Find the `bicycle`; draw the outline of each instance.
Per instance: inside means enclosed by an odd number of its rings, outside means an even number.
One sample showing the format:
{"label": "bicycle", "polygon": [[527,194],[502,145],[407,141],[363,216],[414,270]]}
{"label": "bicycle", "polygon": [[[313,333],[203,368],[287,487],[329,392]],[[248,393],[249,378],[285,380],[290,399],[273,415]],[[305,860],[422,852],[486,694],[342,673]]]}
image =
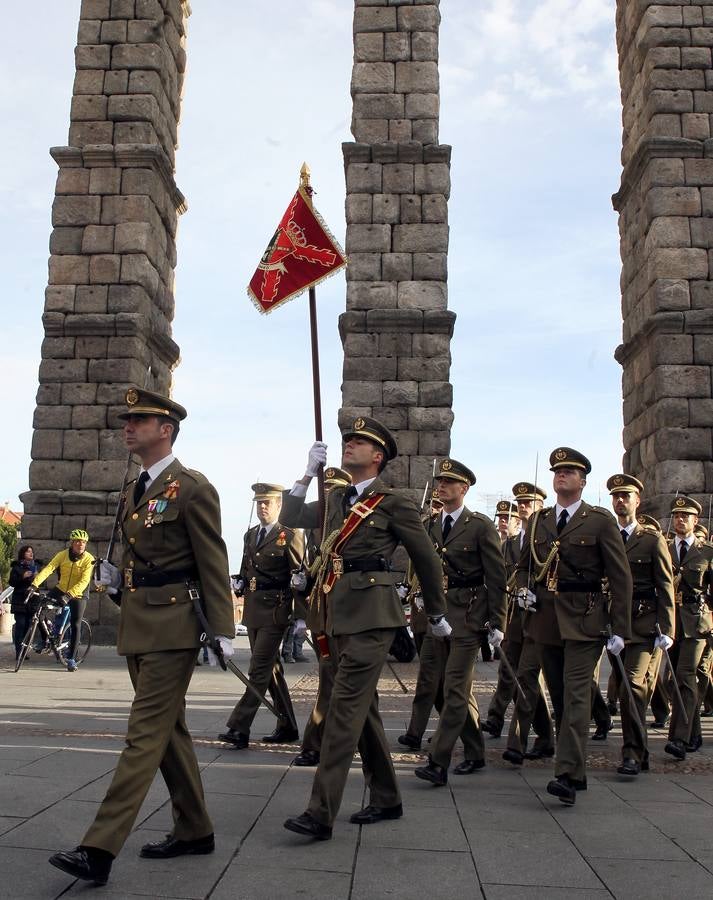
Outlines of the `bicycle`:
{"label": "bicycle", "polygon": [[[65,609],[65,605],[51,597],[45,592],[36,591],[28,597],[28,601],[36,600],[36,607],[24,637],[14,671],[18,672],[25,660],[30,649],[34,649],[36,653],[53,653],[58,664],[66,666],[65,652],[69,646],[70,631],[71,625],[66,617],[59,632],[55,631],[54,614]],[[86,618],[80,621],[80,633],[75,654],[75,662],[80,665],[88,654],[91,647],[91,628]],[[42,640],[42,647],[35,647],[34,642],[36,637]]]}

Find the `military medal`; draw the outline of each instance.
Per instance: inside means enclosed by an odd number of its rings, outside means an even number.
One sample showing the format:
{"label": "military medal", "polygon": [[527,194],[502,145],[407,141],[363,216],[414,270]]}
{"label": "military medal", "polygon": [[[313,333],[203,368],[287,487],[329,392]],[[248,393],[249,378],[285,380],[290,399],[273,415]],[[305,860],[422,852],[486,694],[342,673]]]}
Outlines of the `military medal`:
{"label": "military medal", "polygon": [[178,496],[180,484],[179,480],[173,480],[167,487],[164,492],[163,497],[167,500],[175,500]]}
{"label": "military medal", "polygon": [[276,546],[280,546],[281,547],[286,545],[286,535],[284,531],[281,531],[278,536],[278,538],[276,542]]}
{"label": "military medal", "polygon": [[255,592],[257,588],[257,580],[254,576],[250,578],[248,585],[251,592]]}
{"label": "military medal", "polygon": [[343,557],[337,555],[333,555],[331,561],[332,571],[336,578],[340,578],[344,574],[343,561]]}

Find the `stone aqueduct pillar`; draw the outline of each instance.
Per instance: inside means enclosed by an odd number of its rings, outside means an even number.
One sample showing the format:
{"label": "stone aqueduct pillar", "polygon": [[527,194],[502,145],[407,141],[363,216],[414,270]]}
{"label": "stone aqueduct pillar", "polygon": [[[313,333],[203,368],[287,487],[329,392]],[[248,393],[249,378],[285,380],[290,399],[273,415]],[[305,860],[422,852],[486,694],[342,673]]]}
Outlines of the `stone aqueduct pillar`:
{"label": "stone aqueduct pillar", "polygon": [[439,105],[438,36],[440,17],[438,0],[394,3],[383,0],[356,0],[354,15],[354,61],[351,89],[353,101],[352,131],[355,141],[343,145],[346,180],[346,250],[348,254],[346,312],[340,316],[340,332],[344,348],[343,405],[339,415],[340,426],[360,415],[373,415],[395,431],[401,456],[384,471],[393,485],[421,492],[430,473],[434,455],[448,454],[452,419],[452,388],[449,382],[451,336],[456,315],[447,309],[448,200],[450,185],[450,147],[438,143]]}
{"label": "stone aqueduct pillar", "polygon": [[[116,418],[128,383],[144,384],[149,365],[152,373],[149,386],[166,392],[180,352],[171,335],[177,218],[186,206],[174,180],[174,162],[185,63],[185,20],[190,11],[186,2],[167,0],[82,0],[75,59],[76,65],[68,145],[50,150],[59,167],[52,213],[49,271],[43,318],[44,330],[28,490],[24,495],[23,536],[32,541],[37,554],[46,559],[65,544],[70,527],[86,527],[93,540],[106,546],[127,457]],[[90,616],[111,634],[115,610],[103,597],[99,608],[90,609]]]}
{"label": "stone aqueduct pillar", "polygon": [[660,5],[642,0],[617,0],[617,36],[623,109],[623,172],[620,190],[613,199],[621,220],[623,342],[615,354],[623,369],[625,470],[641,478],[646,486],[646,510],[666,517],[672,497],[678,491],[697,496],[707,511],[709,495],[713,492],[713,394],[711,378],[713,359],[713,124],[713,4],[671,1]]}

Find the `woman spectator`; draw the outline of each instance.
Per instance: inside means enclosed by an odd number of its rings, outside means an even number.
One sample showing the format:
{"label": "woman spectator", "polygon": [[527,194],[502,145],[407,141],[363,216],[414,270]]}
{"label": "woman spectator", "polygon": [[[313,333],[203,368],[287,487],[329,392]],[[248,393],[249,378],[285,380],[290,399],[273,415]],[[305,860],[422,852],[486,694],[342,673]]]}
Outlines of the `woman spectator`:
{"label": "woman spectator", "polygon": [[8,584],[14,588],[11,598],[11,609],[15,622],[13,635],[16,656],[16,660],[19,656],[23,638],[28,629],[33,612],[32,604],[28,600],[28,596],[33,588],[32,580],[39,569],[35,561],[33,548],[29,545],[24,545],[19,548],[17,560],[12,563]]}

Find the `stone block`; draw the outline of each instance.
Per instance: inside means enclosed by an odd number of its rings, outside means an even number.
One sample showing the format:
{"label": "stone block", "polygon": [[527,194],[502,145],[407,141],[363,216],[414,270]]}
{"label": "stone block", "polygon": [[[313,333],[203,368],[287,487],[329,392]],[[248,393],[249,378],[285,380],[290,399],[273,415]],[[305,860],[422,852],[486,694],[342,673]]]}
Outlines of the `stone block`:
{"label": "stone block", "polygon": [[121,169],[113,167],[96,167],[91,170],[89,189],[89,194],[116,194],[120,193],[121,185]]}
{"label": "stone block", "polygon": [[446,199],[443,194],[427,194],[422,197],[422,217],[424,223],[434,223],[445,224],[448,220],[448,207]]}
{"label": "stone block", "polygon": [[421,196],[414,194],[403,194],[400,198],[400,209],[399,222],[402,224],[422,224],[422,205]]}
{"label": "stone block", "polygon": [[713,399],[692,399],[688,401],[689,413],[689,420],[685,424],[690,424],[691,427],[700,426],[709,427],[713,421]]}
{"label": "stone block", "polygon": [[394,194],[389,194],[377,193],[373,195],[373,219],[374,223],[393,224],[400,223],[400,199],[402,203],[404,198],[399,198],[399,196]]}
{"label": "stone block", "polygon": [[692,185],[709,186],[713,185],[713,159],[701,159],[689,158],[684,160],[684,166],[686,185]]}
{"label": "stone block", "polygon": [[94,313],[90,314],[86,313],[81,315],[75,314],[68,314],[66,318],[65,327],[65,333],[68,335],[81,335],[100,336],[113,334],[115,330],[115,315]]}
{"label": "stone block", "polygon": [[691,113],[682,115],[682,131],[683,137],[698,140],[707,140],[711,135],[710,118],[708,113]]}
{"label": "stone block", "polygon": [[409,484],[409,457],[405,455],[401,455],[392,460],[380,476],[388,486],[395,487]]}
{"label": "stone block", "polygon": [[[97,387],[95,384],[85,383],[70,382],[61,384],[61,403],[71,405],[83,404],[88,405],[97,402],[101,403],[101,400],[97,401]],[[83,360],[84,380],[86,383],[86,372],[87,366],[86,361]]]}
{"label": "stone block", "polygon": [[45,290],[45,311],[49,312],[66,313],[74,311],[76,288],[74,285],[50,285]]}
{"label": "stone block", "polygon": [[378,337],[378,354],[382,356],[412,356],[413,338],[411,334],[403,333],[382,333],[374,336]]}
{"label": "stone block", "polygon": [[687,495],[702,492],[705,487],[704,464],[700,461],[673,459],[662,461],[654,466],[654,491],[659,494],[676,492]]}
{"label": "stone block", "polygon": [[77,95],[72,98],[71,104],[70,117],[72,121],[100,121],[107,118],[107,97],[100,95]]}
{"label": "stone block", "polygon": [[450,337],[445,334],[417,334],[413,336],[413,356],[419,358],[446,357],[450,357]]}
{"label": "stone block", "polygon": [[[353,97],[353,114],[356,119],[400,119],[405,117],[404,113],[405,105],[403,95],[390,93],[359,93]],[[368,162],[368,160],[359,160],[359,162]]]}
{"label": "stone block", "polygon": [[108,312],[113,313],[123,312],[149,315],[152,308],[151,299],[143,287],[136,285],[110,285],[108,295]]}
{"label": "stone block", "polygon": [[436,407],[426,408],[417,407],[409,409],[409,427],[411,430],[424,431],[448,431],[452,425],[453,419],[453,411],[449,408],[440,408]]}
{"label": "stone block", "polygon": [[109,17],[110,11],[110,0],[82,0],[80,11],[80,19],[104,19]]}
{"label": "stone block", "polygon": [[99,434],[99,457],[103,460],[111,459],[126,460],[127,452],[123,437],[123,431],[120,429],[103,429]]}
{"label": "stone block", "polygon": [[667,334],[653,335],[650,345],[650,356],[652,365],[672,364],[677,365],[690,365],[694,363],[694,343],[692,335],[682,334]]}
{"label": "stone block", "polygon": [[413,276],[415,280],[424,280],[447,281],[447,253],[413,253]]}
{"label": "stone block", "polygon": [[378,344],[379,346],[378,335],[374,334],[347,334],[343,342],[344,352],[346,356],[354,356],[358,357],[373,356],[379,355]]}
{"label": "stone block", "polygon": [[349,265],[347,269],[347,281],[381,281],[382,277],[381,272],[381,253],[350,253],[349,260]]}
{"label": "stone block", "polygon": [[448,246],[448,226],[436,224],[409,224],[407,225],[397,225],[393,226],[392,251],[399,252],[423,253],[430,252],[447,252]]}
{"label": "stone block", "polygon": [[114,226],[90,225],[83,229],[81,249],[82,253],[87,254],[100,254],[111,253],[114,248]]}
{"label": "stone block", "polygon": [[405,116],[410,119],[437,119],[439,115],[439,97],[438,93],[410,93],[405,96],[404,107]]}
{"label": "stone block", "polygon": [[113,142],[114,132],[114,127],[112,122],[108,121],[99,121],[95,122],[71,122],[69,132],[69,142],[70,146],[83,147],[86,145],[103,144],[108,145]]}
{"label": "stone block", "polygon": [[374,381],[347,381],[342,384],[342,401],[344,406],[364,406],[369,407],[382,405],[382,383]]}
{"label": "stone block", "polygon": [[354,59],[358,62],[365,62],[382,61],[386,58],[384,50],[384,34],[379,32],[367,32],[354,35]]}
{"label": "stone block", "polygon": [[385,193],[398,194],[414,194],[414,166],[409,164],[401,163],[396,164],[384,165],[382,176],[382,189]]}
{"label": "stone block", "polygon": [[34,431],[32,439],[31,452],[31,458],[36,460],[47,459],[62,459],[62,444],[64,432],[62,429],[41,429]]}
{"label": "stone block", "polygon": [[407,429],[408,425],[408,409],[405,407],[374,407],[371,414],[379,421],[391,430]]}
{"label": "stone block", "polygon": [[[397,359],[392,357],[358,357],[346,356],[343,363],[343,377],[346,382],[358,382],[366,379],[375,380],[379,379],[383,381],[396,378],[397,368]],[[383,405],[388,405],[385,399]]]}
{"label": "stone block", "polygon": [[397,285],[397,308],[414,309],[447,309],[447,289],[445,283],[434,281],[403,281]]}
{"label": "stone block", "polygon": [[663,278],[657,280],[652,287],[653,299],[653,304],[656,311],[675,311],[688,309],[691,304],[689,281],[682,279],[671,279]]}
{"label": "stone block", "polygon": [[385,253],[382,257],[382,276],[385,281],[399,282],[400,281],[411,281],[412,277],[412,255],[407,253]]}
{"label": "stone block", "polygon": [[54,228],[50,236],[49,248],[52,255],[79,255],[82,251],[82,246],[83,228],[61,227],[63,228]]}
{"label": "stone block", "polygon": [[449,430],[441,430],[437,431],[419,431],[419,455],[426,456],[432,457],[449,455],[450,451],[451,443]]}
{"label": "stone block", "polygon": [[410,35],[403,32],[392,32],[383,35],[383,58],[388,61],[394,62],[399,61],[408,61],[411,57]]}
{"label": "stone block", "polygon": [[708,278],[708,256],[706,250],[702,249],[676,248],[658,248],[652,251],[647,261],[647,272],[649,284],[659,278],[680,279],[678,278],[703,279]]}
{"label": "stone block", "polygon": [[382,187],[382,166],[378,164],[368,163],[352,163],[347,166],[346,177],[346,188],[348,194],[355,193],[366,193],[377,194],[381,193]]}
{"label": "stone block", "polygon": [[[385,381],[383,387],[383,402],[385,406],[416,406],[418,401],[418,383],[415,381]],[[394,372],[396,368],[396,361],[394,358]]]}
{"label": "stone block", "polygon": [[34,411],[33,424],[33,429],[65,429],[70,427],[71,421],[72,407],[68,406],[62,406],[52,405],[50,406],[37,406]]}
{"label": "stone block", "polygon": [[400,94],[421,93],[438,93],[439,88],[438,67],[436,62],[430,61],[415,62],[405,61],[394,62],[395,72],[395,91]]}
{"label": "stone block", "polygon": [[121,268],[120,279],[123,284],[139,284],[151,297],[155,294],[159,285],[159,274],[145,254],[123,254],[121,258]]}
{"label": "stone block", "polygon": [[352,132],[356,140],[362,142],[377,145],[389,139],[389,119],[353,119],[352,124]]}
{"label": "stone block", "polygon": [[109,384],[101,384],[97,386],[96,395],[96,403],[111,406],[119,406],[126,410],[125,397],[126,389],[125,385],[108,383]]}
{"label": "stone block", "polygon": [[660,247],[691,247],[691,231],[688,217],[658,217],[652,221],[645,242],[646,253],[650,253],[654,249]]}
{"label": "stone block", "polygon": [[393,32],[397,31],[397,10],[393,7],[363,7],[357,6],[354,11],[353,31],[355,35],[360,33],[371,32]]}
{"label": "stone block", "polygon": [[78,255],[52,255],[49,260],[49,283],[62,285],[73,284],[85,284],[89,282],[89,257]]}
{"label": "stone block", "polygon": [[41,350],[41,357],[44,359],[71,359],[75,357],[74,346],[74,339],[65,337],[47,337],[42,341]]}
{"label": "stone block", "polygon": [[391,241],[391,227],[386,224],[353,224],[348,227],[346,237],[346,254],[376,252],[384,253],[390,251]]}
{"label": "stone block", "polygon": [[376,221],[372,219],[372,195],[367,193],[361,194],[357,193],[347,194],[345,207],[347,224],[364,224]]}
{"label": "stone block", "polygon": [[411,40],[411,57],[414,62],[433,61],[437,62],[439,54],[438,34],[427,32],[413,32]]}
{"label": "stone block", "polygon": [[646,196],[646,213],[652,218],[660,216],[699,216],[701,212],[701,196],[699,190],[695,187],[653,187]]}
{"label": "stone block", "polygon": [[61,393],[62,385],[45,383],[39,385],[36,394],[36,402],[38,406],[47,405],[56,405],[61,403]]}
{"label": "stone block", "polygon": [[158,260],[159,254],[159,247],[155,229],[148,223],[128,223],[124,224],[116,224],[114,252],[120,254],[134,253],[143,254],[153,260]]}
{"label": "stone block", "polygon": [[448,381],[450,368],[450,357],[434,357],[426,359],[412,358],[400,358],[398,362],[398,379],[413,380],[420,382],[427,381]]}
{"label": "stone block", "polygon": [[78,167],[64,167],[59,169],[56,180],[55,191],[56,195],[83,195],[88,193],[90,174],[90,170]]}
{"label": "stone block", "polygon": [[429,164],[416,165],[414,173],[415,191],[421,194],[440,194],[447,198],[450,193],[450,166],[444,163],[427,163]]}
{"label": "stone block", "polygon": [[101,212],[101,197],[86,195],[84,196],[56,196],[53,203],[52,212],[52,223],[53,227],[68,226],[81,226],[99,223]]}
{"label": "stone block", "polygon": [[156,98],[152,95],[130,94],[126,95],[113,95],[108,98],[107,118],[114,121],[140,122],[145,121],[156,123],[160,118],[159,108]]}
{"label": "stone block", "polygon": [[109,44],[118,44],[127,42],[127,20],[106,20],[101,23],[100,37],[99,42]]}
{"label": "stone block", "polygon": [[425,120],[421,119],[412,121],[412,136],[414,140],[422,142],[425,145],[435,144],[438,140],[438,122],[435,120]]}
{"label": "stone block", "polygon": [[86,527],[93,541],[106,541],[110,540],[112,534],[114,523],[114,516],[95,516],[87,516]]}
{"label": "stone block", "polygon": [[121,94],[126,94],[128,90],[129,80],[129,72],[126,70],[111,70],[106,72],[104,83],[104,93],[108,95]]}
{"label": "stone block", "polygon": [[395,284],[388,282],[372,281],[347,282],[347,309],[351,310],[364,309],[380,309],[397,308],[397,288]]}
{"label": "stone block", "polygon": [[107,314],[108,310],[107,304],[108,288],[106,285],[79,285],[77,291],[74,311],[79,314]]}
{"label": "stone block", "polygon": [[89,279],[90,283],[108,284],[119,282],[121,266],[121,258],[119,255],[107,254],[95,255],[90,257],[89,272]]}
{"label": "stone block", "polygon": [[121,383],[126,384],[143,384],[145,376],[145,369],[141,360],[125,359],[109,359],[107,360],[93,360],[89,362],[88,373],[88,380],[95,382],[107,382],[111,384]]}
{"label": "stone block", "polygon": [[81,482],[81,489],[90,491],[105,490],[118,490],[121,486],[126,465],[125,460],[88,460],[82,465]]}
{"label": "stone block", "polygon": [[87,429],[85,430],[68,430],[64,432],[64,439],[62,455],[64,459],[89,460],[97,460],[99,456],[98,431]]}
{"label": "stone block", "polygon": [[86,337],[80,337],[76,338],[76,347],[75,356],[78,358],[92,359],[99,358],[103,358],[107,356],[108,342],[108,337],[91,336]]}
{"label": "stone block", "polygon": [[[693,345],[690,361],[696,365],[713,365],[713,335],[709,334],[697,334],[691,337]],[[713,311],[711,311],[711,319],[713,319]],[[709,424],[713,426],[713,419]]]}
{"label": "stone block", "polygon": [[109,69],[111,65],[110,58],[110,46],[101,44],[95,45],[90,45],[82,44],[75,47],[75,63],[76,69],[90,69],[94,70],[105,69]]}
{"label": "stone block", "polygon": [[39,539],[52,539],[52,531],[53,515],[43,515],[29,514],[25,513],[22,522],[22,529],[23,535],[30,535],[33,542]]}
{"label": "stone block", "polygon": [[[154,43],[142,44],[116,44],[112,49],[112,68],[125,70],[143,69],[161,72],[163,68],[163,54],[160,46]],[[107,45],[106,50],[110,49]]]}
{"label": "stone block", "polygon": [[107,423],[107,412],[105,406],[93,405],[77,405],[73,407],[58,407],[61,409],[69,409],[71,413],[70,423],[61,427],[70,427],[74,429],[98,429],[105,428]]}
{"label": "stone block", "polygon": [[652,187],[665,186],[683,186],[685,179],[685,173],[683,159],[675,159],[653,158],[648,163],[641,177],[641,185],[642,195],[645,196]]}
{"label": "stone block", "polygon": [[413,134],[412,125],[412,121],[405,119],[400,120],[388,120],[388,136],[390,141],[397,142],[411,142]]}
{"label": "stone block", "polygon": [[653,436],[654,451],[656,459],[661,462],[672,459],[683,460],[693,460],[710,459],[713,447],[710,427],[704,428],[685,427],[687,428],[663,428],[656,431]]}
{"label": "stone block", "polygon": [[691,366],[661,365],[653,373],[655,395],[657,398],[670,397],[707,398],[711,397],[711,377],[710,368],[706,366]]}
{"label": "stone block", "polygon": [[400,430],[393,433],[397,446],[399,455],[415,456],[418,453],[419,433],[406,430]]}
{"label": "stone block", "polygon": [[705,70],[711,68],[711,51],[710,47],[685,47],[680,49],[681,55],[681,67],[685,69],[693,68]]}
{"label": "stone block", "polygon": [[423,324],[424,314],[421,310],[409,309],[368,309],[366,315],[366,330],[387,333],[402,333],[414,334],[423,331]]}
{"label": "stone block", "polygon": [[404,63],[378,62],[363,63],[357,62],[353,65],[351,84],[351,94],[365,93],[369,94],[382,93],[390,94],[394,92],[395,72],[395,65],[404,65]]}
{"label": "stone block", "polygon": [[356,418],[360,416],[368,416],[372,415],[370,406],[357,407],[351,406],[342,406],[338,412],[338,426],[341,430],[350,427]]}
{"label": "stone block", "polygon": [[440,21],[440,15],[437,3],[430,2],[426,5],[409,6],[411,5],[402,6],[398,9],[397,17],[398,31],[403,32],[438,32]]}

